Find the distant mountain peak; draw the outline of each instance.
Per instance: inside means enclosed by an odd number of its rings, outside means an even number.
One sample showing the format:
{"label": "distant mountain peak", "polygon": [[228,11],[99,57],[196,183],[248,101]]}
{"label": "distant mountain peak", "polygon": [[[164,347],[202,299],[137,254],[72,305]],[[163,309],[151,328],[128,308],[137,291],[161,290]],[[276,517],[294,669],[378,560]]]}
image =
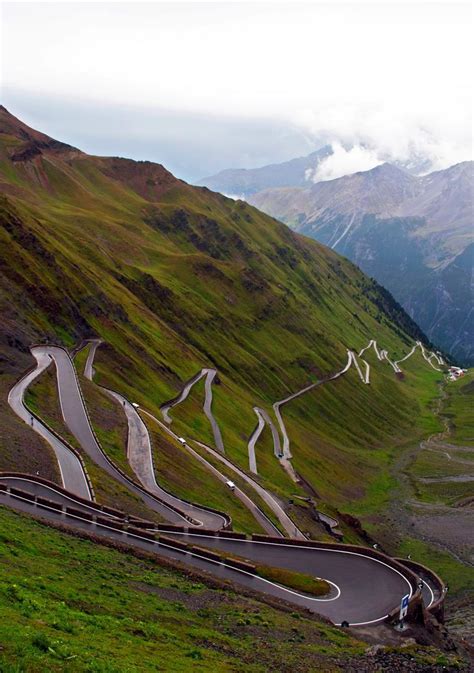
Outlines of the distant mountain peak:
{"label": "distant mountain peak", "polygon": [[305,187],[311,184],[308,179],[308,171],[312,172],[316,169],[320,162],[332,154],[332,149],[330,145],[325,145],[303,157],[299,157],[280,163],[275,163],[252,169],[239,168],[235,169],[225,169],[214,175],[201,179],[197,183],[211,189],[229,195],[245,198],[268,188],[290,187]]}
{"label": "distant mountain peak", "polygon": [[370,169],[358,171],[353,173],[346,174],[338,177],[324,180],[319,180],[316,182],[307,184],[307,188],[313,191],[318,190],[318,185],[331,183],[339,186],[345,184],[357,183],[361,185],[365,184],[369,185],[380,181],[394,183],[392,184],[403,183],[407,184],[416,182],[417,178],[405,170],[388,162],[384,162]]}
{"label": "distant mountain peak", "polygon": [[395,177],[398,176],[403,176],[414,177],[405,170],[389,162],[384,162],[365,172],[376,174],[381,174]]}

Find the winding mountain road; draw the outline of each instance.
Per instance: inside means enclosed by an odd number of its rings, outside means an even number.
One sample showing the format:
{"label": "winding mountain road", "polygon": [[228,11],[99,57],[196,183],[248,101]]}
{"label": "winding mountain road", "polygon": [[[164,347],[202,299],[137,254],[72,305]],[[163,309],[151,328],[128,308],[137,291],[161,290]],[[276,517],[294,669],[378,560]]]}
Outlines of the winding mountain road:
{"label": "winding mountain road", "polygon": [[187,398],[195,384],[205,377],[205,398],[203,408],[205,414],[210,422],[212,429],[216,448],[221,452],[225,454],[225,449],[222,438],[221,432],[218,424],[212,412],[212,384],[217,374],[216,369],[204,368],[185,384],[177,397],[161,405],[160,409],[164,419],[168,424],[172,424],[172,419],[169,414],[169,410],[181,403]]}
{"label": "winding mountain road", "polygon": [[[48,497],[63,506],[62,511],[45,503],[40,504],[9,490],[13,484],[0,475],[0,503],[19,511],[76,529],[90,532],[97,536],[111,539],[178,561],[195,568],[209,572],[215,577],[229,580],[236,584],[276,597],[325,616],[338,626],[345,620],[352,626],[375,624],[384,620],[392,610],[396,608],[405,594],[412,596],[416,589],[417,577],[407,569],[381,554],[369,553],[363,548],[326,547],[318,542],[299,544],[295,541],[290,545],[271,540],[238,540],[212,535],[198,535],[190,531],[165,532],[166,537],[211,548],[256,562],[307,573],[323,578],[331,584],[331,593],[322,597],[309,596],[256,576],[249,572],[231,567],[224,560],[209,560],[195,547],[184,550],[174,548],[171,541],[150,539],[136,531],[117,530],[113,517],[90,521],[90,512],[85,511],[82,503],[74,504],[73,512],[63,509],[70,506],[75,497],[48,491]],[[427,604],[434,600],[434,590],[428,585],[425,593]],[[15,487],[28,485],[16,479],[14,483]],[[44,495],[43,488],[39,485],[38,490]]]}
{"label": "winding mountain road", "polygon": [[[198,525],[214,530],[218,530],[227,527],[230,523],[230,518],[223,514],[205,509],[199,506],[181,499],[168,492],[157,483],[154,470],[152,446],[148,429],[134,406],[123,396],[115,391],[99,386],[105,393],[119,403],[126,416],[128,427],[127,458],[134,473],[147,491],[157,496],[160,500],[183,513]],[[93,365],[94,359],[97,349],[101,342],[93,340],[90,347],[84,370],[85,377],[92,381],[94,372]]]}
{"label": "winding mountain road", "polygon": [[[271,494],[242,470],[224,456],[224,448],[219,428],[211,411],[212,399],[212,384],[217,373],[215,369],[203,368],[196,375],[186,382],[177,397],[161,405],[160,410],[167,426],[147,411],[141,410],[170,434],[175,440],[179,441],[178,437],[170,428],[172,421],[169,411],[187,398],[194,385],[205,376],[205,399],[203,408],[212,425],[216,450],[200,442],[195,442],[211,454],[250,485],[269,507],[276,516],[288,535],[305,539],[305,537],[285,512],[283,508]],[[263,512],[242,490],[236,487],[234,493],[252,513],[266,531],[273,534],[282,535],[279,531]],[[275,450],[279,454],[280,450],[278,433],[267,412],[259,408],[255,408],[258,417],[268,424],[271,429]],[[227,482],[229,478],[220,472],[197,452],[187,442],[185,445],[187,449],[191,453],[222,481]],[[261,430],[255,434],[254,442],[256,442]]]}
{"label": "winding mountain road", "polygon": [[[101,388],[107,393],[111,395],[121,403],[129,420],[128,454],[131,466],[143,484],[162,498],[168,498],[167,502],[177,506],[195,519],[201,520],[204,527],[217,530],[223,527],[222,515],[204,510],[199,507],[176,498],[161,488],[155,481],[150,439],[146,426],[137,411],[129,401],[119,394],[106,388]],[[266,533],[272,535],[281,536],[280,531],[266,515],[245,492],[236,486],[232,494],[238,498],[251,513]],[[183,447],[221,482],[227,483],[230,478],[218,470],[187,443]],[[101,342],[92,339],[84,370],[85,376],[90,379],[94,373],[93,364],[96,351]],[[282,518],[285,523],[284,529],[291,535],[295,532],[295,526],[285,514],[280,505],[270,495],[269,500],[272,510],[277,510],[277,515]],[[163,429],[174,441],[178,442],[179,438],[171,429],[148,411],[141,409],[142,414],[146,415]],[[203,376],[202,371],[188,383],[189,387],[188,392],[184,391],[186,397],[192,385]],[[160,491],[153,491],[153,480]],[[216,452],[217,457],[222,455]],[[166,418],[167,411],[163,414]],[[231,461],[226,461],[229,466]],[[225,520],[226,526],[229,521]]]}
{"label": "winding mountain road", "polygon": [[[284,405],[317,387],[337,379],[347,373],[350,368],[354,367],[362,383],[366,385],[370,384],[371,365],[361,356],[372,347],[379,361],[385,361],[391,366],[395,373],[401,373],[400,363],[405,361],[413,355],[417,348],[420,348],[423,358],[437,371],[442,371],[432,363],[433,358],[440,365],[444,364],[442,359],[437,353],[432,352],[428,355],[422,343],[418,340],[409,353],[401,359],[395,362],[390,359],[387,350],[379,349],[375,339],[371,339],[366,346],[356,354],[352,349],[347,349],[347,362],[341,370],[301,389],[274,403],[272,407],[282,438],[281,443],[279,433],[267,411],[260,407],[253,407],[257,417],[257,425],[251,434],[247,443],[249,462],[249,470],[254,474],[258,474],[256,451],[256,444],[266,424],[270,429],[272,434],[274,454],[280,461],[282,466],[293,480],[298,480],[291,464],[291,456],[290,441],[283,418],[281,409]],[[170,409],[184,401],[188,396],[194,385],[205,376],[205,398],[203,409],[211,424],[216,448],[222,453],[225,453],[221,432],[216,420],[212,413],[212,384],[217,374],[215,369],[203,368],[196,375],[186,382],[177,397],[165,403],[160,407],[165,423],[171,424],[172,419],[169,413]],[[362,369],[359,359],[364,363]]]}
{"label": "winding mountain road", "polygon": [[255,446],[256,442],[260,436],[266,424],[266,422],[263,416],[262,412],[258,407],[254,407],[253,409],[257,416],[257,425],[250,437],[248,443],[249,469],[253,474],[258,475],[257,462],[256,464]]}
{"label": "winding mountain road", "polygon": [[37,363],[36,368],[25,375],[10,391],[8,397],[8,403],[15,413],[37,433],[47,441],[54,451],[58,464],[63,486],[70,492],[87,499],[92,499],[87,479],[81,462],[76,454],[63,442],[38,418],[27,409],[24,403],[24,396],[28,386],[54,362],[48,353],[39,348],[33,348],[31,352]]}
{"label": "winding mountain road", "polygon": [[282,506],[278,502],[274,496],[245,472],[227,458],[212,448],[202,442],[196,441],[196,444],[205,450],[211,455],[222,463],[236,474],[255,490],[255,491],[264,501],[273,512],[289,536],[295,538],[306,539],[302,532],[298,528],[286,513]]}
{"label": "winding mountain road", "polygon": [[409,359],[415,352],[418,348],[421,350],[422,356],[430,365],[435,371],[441,372],[441,370],[433,364],[432,359],[434,358],[439,365],[443,365],[444,363],[443,359],[439,355],[433,351],[428,355],[424,346],[421,341],[417,341],[409,353],[399,360],[394,363],[398,366],[400,363]]}
{"label": "winding mountain road", "polygon": [[295,476],[289,463],[292,457],[290,449],[290,441],[280,409],[285,405],[291,401],[320,386],[338,378],[345,374],[353,364],[355,366],[362,381],[365,383],[369,382],[368,378],[370,373],[370,369],[367,363],[365,363],[367,367],[366,376],[363,375],[356,357],[352,351],[348,348],[347,353],[348,358],[346,364],[342,370],[336,373],[314,383],[308,385],[294,393],[273,404],[273,409],[278,422],[283,439],[283,445],[281,453],[277,455],[281,460],[283,466],[294,480]]}
{"label": "winding mountain road", "polygon": [[[419,347],[423,357],[436,371],[441,371],[432,362],[433,357],[441,366],[445,363],[437,353],[432,352],[428,355],[422,343],[418,340],[409,353],[399,361],[394,362],[389,358],[387,350],[379,350],[376,340],[371,339],[367,345],[358,352],[357,356],[351,349],[347,349],[347,361],[342,370],[321,380],[306,386],[296,392],[273,404],[273,410],[281,432],[283,440],[282,448],[280,450],[280,437],[272,431],[274,446],[274,452],[291,478],[295,480],[295,475],[290,463],[291,459],[290,441],[282,415],[281,409],[284,405],[319,386],[340,378],[353,366],[356,370],[362,383],[366,385],[370,384],[370,375],[371,369],[369,364],[362,356],[366,350],[373,348],[379,361],[387,361],[396,373],[402,373],[398,363],[408,360]],[[263,429],[262,420],[273,428],[267,413],[258,408],[260,413],[259,418],[259,424],[252,434],[248,442],[249,461],[251,472],[252,466],[256,466],[255,445]],[[362,371],[358,358],[364,363],[365,371]]]}
{"label": "winding mountain road", "polygon": [[[77,529],[93,532],[95,536],[110,538],[181,562],[237,584],[280,598],[323,615],[336,624],[346,621],[352,626],[374,624],[382,621],[398,606],[403,595],[416,593],[420,579],[404,566],[373,550],[307,541],[274,497],[252,478],[223,455],[222,449],[195,443],[252,487],[276,515],[287,533],[294,538],[289,544],[275,536],[281,535],[265,515],[245,493],[236,488],[236,494],[252,508],[265,529],[274,537],[270,539],[232,539],[204,529],[199,533],[192,525],[209,523],[195,519],[204,512],[195,506],[184,515],[140,487],[120,472],[104,454],[93,432],[73,365],[67,350],[54,346],[39,346],[31,348],[38,365],[10,390],[9,404],[24,421],[31,424],[31,413],[24,407],[23,396],[29,384],[54,361],[56,368],[59,398],[64,421],[83,449],[94,462],[143,500],[149,508],[160,513],[168,520],[185,527],[167,532],[166,536],[182,541],[208,547],[257,562],[312,574],[327,580],[332,588],[326,597],[309,596],[268,581],[242,569],[236,569],[224,561],[206,558],[197,547],[178,550],[171,541],[150,539],[136,530],[119,530],[127,523],[126,516],[102,510],[98,504],[86,502],[90,497],[84,472],[78,457],[37,419],[33,418],[33,428],[51,444],[58,458],[65,490],[31,476],[0,474],[0,503],[20,511]],[[129,460],[149,490],[155,484],[150,440],[146,426],[135,408],[121,395],[109,390],[109,394],[119,402],[126,413],[129,427]],[[290,459],[289,442],[279,407],[317,386],[340,377],[352,366],[356,368],[362,381],[369,383],[370,367],[363,373],[353,352],[348,350],[348,361],[341,371],[302,389],[276,403],[276,413],[284,439],[282,460]],[[205,369],[193,378],[175,401],[162,407],[163,418],[169,423],[168,410],[188,395],[192,385],[205,375],[207,412],[211,414],[212,384],[216,371]],[[427,572],[423,577],[423,596],[428,606],[440,593]],[[266,423],[272,424],[264,409],[255,408],[259,423],[253,434],[253,448]],[[187,442],[184,446],[222,481],[228,479]],[[439,355],[427,353],[419,341],[409,354],[393,365],[410,358],[419,346],[425,359],[435,370],[432,359],[441,364]],[[98,343],[92,343],[85,367],[86,376],[92,379],[94,357]],[[375,341],[359,353],[360,358],[368,347],[373,347],[379,360],[388,359],[385,351],[379,351]],[[166,424],[143,411],[176,440],[176,436]],[[280,445],[274,439],[274,449]],[[184,501],[176,499],[181,507]]]}
{"label": "winding mountain road", "polygon": [[[417,342],[410,352],[400,361],[392,364],[386,350],[379,350],[376,340],[372,339],[357,355],[352,349],[347,349],[347,362],[341,370],[305,387],[273,404],[273,410],[283,438],[283,443],[281,447],[279,434],[268,413],[259,407],[253,407],[258,419],[258,423],[248,442],[249,466],[252,473],[257,474],[255,447],[266,423],[271,430],[275,455],[293,480],[298,481],[291,464],[290,441],[281,412],[282,406],[321,385],[337,379],[342,376],[353,366],[364,384],[370,384],[370,364],[361,357],[367,349],[373,348],[379,361],[386,360],[395,370],[399,370],[398,362],[408,359],[419,346],[425,360],[433,367],[431,360],[434,356],[439,363],[440,358],[433,352],[428,356],[421,342]],[[215,369],[203,368],[185,384],[177,397],[163,404],[160,409],[168,428],[150,414],[149,415],[176,439],[179,439],[169,429],[172,419],[169,413],[170,409],[184,401],[196,383],[205,377],[205,399],[203,408],[212,425],[217,452],[203,443],[198,444],[247,482],[264,500],[276,515],[288,534],[304,537],[289,518],[273,496],[233,463],[223,457],[224,449],[220,430],[212,413],[212,384],[217,373]],[[154,477],[151,448],[146,427],[135,409],[120,394],[107,391],[122,403],[129,419],[129,433],[134,431],[136,438],[129,443],[132,447],[132,452],[129,451],[129,459],[135,472],[146,487],[157,493],[154,489],[160,489]],[[98,342],[91,346],[84,371],[89,378],[93,376],[93,361]],[[258,520],[262,523],[262,512],[252,503],[251,507]],[[239,490],[238,496],[246,506],[250,505],[248,497]],[[216,471],[221,479],[227,479],[205,460],[206,468]],[[358,356],[366,366],[363,372],[358,361]],[[203,462],[202,456],[194,451],[196,457]],[[264,528],[268,530],[268,521],[264,521]],[[193,450],[187,444],[188,452]],[[134,452],[133,447],[139,447]]]}
{"label": "winding mountain road", "polygon": [[[84,367],[84,377],[88,379],[89,381],[93,381],[95,371],[93,365],[97,349],[103,341],[99,339],[94,339],[85,343],[89,343],[89,349]],[[79,353],[83,346],[84,345],[80,344],[79,349],[75,354]]]}
{"label": "winding mountain road", "polygon": [[[236,485],[233,493],[247,508],[266,532],[271,535],[281,536],[280,531],[251,498]],[[225,475],[217,469],[199,453],[192,448],[187,441],[183,446],[187,451],[221,482],[226,483],[229,481],[229,476]],[[149,412],[142,408],[141,412],[158,424],[164,431],[176,441],[180,438],[166,425]],[[207,447],[217,457],[222,458],[229,466],[229,461],[223,457],[221,453]],[[294,532],[294,523],[291,528]]]}
{"label": "winding mountain road", "polygon": [[[432,352],[428,355],[422,343],[418,340],[409,353],[395,363],[390,359],[387,350],[379,348],[375,339],[371,339],[366,346],[356,354],[352,349],[347,349],[347,362],[341,370],[320,380],[308,385],[301,389],[274,403],[272,407],[282,438],[281,442],[279,433],[268,412],[262,408],[257,406],[253,408],[257,418],[257,425],[248,439],[247,446],[249,461],[249,471],[256,475],[258,474],[256,451],[256,445],[266,424],[270,429],[272,436],[274,454],[293,481],[297,481],[297,477],[291,464],[291,454],[290,441],[283,418],[281,410],[283,406],[317,387],[339,378],[348,372],[349,368],[354,367],[362,383],[366,385],[370,384],[371,365],[361,356],[372,347],[379,361],[385,361],[391,366],[395,373],[401,373],[400,363],[410,358],[415,352],[419,348],[425,361],[437,371],[442,371],[432,363],[433,358],[440,365],[444,364],[442,359],[437,353]],[[221,453],[225,453],[222,437],[219,427],[212,413],[212,384],[217,374],[215,369],[203,368],[185,384],[177,397],[165,403],[160,407],[165,423],[171,424],[172,419],[169,413],[170,409],[184,401],[188,396],[193,386],[205,376],[205,399],[203,407],[205,413],[211,423],[216,447]],[[359,359],[363,362],[363,369],[359,363]]]}
{"label": "winding mountain road", "polygon": [[249,467],[251,472],[257,475],[258,473],[255,451],[255,445],[259,438],[266,424],[269,427],[272,435],[274,451],[275,457],[280,458],[280,438],[276,428],[268,413],[263,409],[255,406],[253,409],[257,416],[258,422],[256,427],[248,441]]}
{"label": "winding mountain road", "polygon": [[[143,501],[147,507],[160,514],[166,519],[176,523],[189,523],[187,516],[176,511],[136,484],[117,469],[102,450],[92,430],[72,361],[66,350],[56,346],[37,346],[32,348],[33,356],[42,358],[50,356],[56,365],[58,389],[58,393],[63,419],[67,426],[82,448],[96,464]],[[200,522],[195,522],[198,526]]]}

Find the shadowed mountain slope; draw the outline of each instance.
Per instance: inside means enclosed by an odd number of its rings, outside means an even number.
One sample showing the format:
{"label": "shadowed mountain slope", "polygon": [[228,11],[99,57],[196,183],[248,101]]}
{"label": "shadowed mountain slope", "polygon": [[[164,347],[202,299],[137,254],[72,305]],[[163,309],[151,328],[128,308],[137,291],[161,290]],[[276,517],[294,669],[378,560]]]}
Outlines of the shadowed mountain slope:
{"label": "shadowed mountain slope", "polygon": [[[251,203],[288,224],[295,230],[314,238],[351,259],[388,289],[431,338],[460,362],[468,364],[474,362],[472,319],[472,255],[470,246],[473,241],[473,162],[464,162],[419,178],[387,163],[370,170],[300,188],[268,189],[250,197]],[[458,258],[465,272],[446,271]],[[465,282],[471,294],[466,298]]]}

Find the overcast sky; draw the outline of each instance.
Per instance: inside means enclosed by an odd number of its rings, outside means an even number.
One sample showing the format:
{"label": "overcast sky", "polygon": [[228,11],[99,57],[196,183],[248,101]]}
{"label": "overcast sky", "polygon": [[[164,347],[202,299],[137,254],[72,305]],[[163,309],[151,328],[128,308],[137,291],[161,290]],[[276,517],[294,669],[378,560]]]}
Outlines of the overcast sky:
{"label": "overcast sky", "polygon": [[472,133],[472,20],[470,3],[389,3],[379,1],[373,4],[353,3],[180,3],[3,3],[1,83],[3,103],[28,123],[90,152],[116,154],[162,161],[186,178],[197,178],[227,166],[254,166],[307,153],[324,142],[332,142],[335,154],[316,179],[367,168],[386,159],[428,159],[434,169],[471,158]]}

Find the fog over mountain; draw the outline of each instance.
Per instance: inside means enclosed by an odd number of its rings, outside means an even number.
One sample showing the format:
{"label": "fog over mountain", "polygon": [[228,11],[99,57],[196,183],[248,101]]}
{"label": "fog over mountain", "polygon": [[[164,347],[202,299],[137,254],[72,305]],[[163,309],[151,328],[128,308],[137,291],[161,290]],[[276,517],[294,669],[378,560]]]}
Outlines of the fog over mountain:
{"label": "fog over mountain", "polygon": [[330,156],[332,152],[331,146],[327,145],[306,156],[293,159],[282,163],[272,164],[252,169],[226,169],[214,175],[200,179],[197,183],[235,198],[245,198],[262,190],[273,187],[294,186],[301,187],[307,185],[310,176],[324,160]]}
{"label": "fog over mountain", "polygon": [[[388,162],[388,155],[379,150],[374,150],[362,145],[349,143],[343,144],[336,140],[322,146],[310,154],[279,163],[273,163],[255,168],[228,168],[209,176],[201,178],[195,183],[236,198],[246,198],[263,190],[276,187],[304,187],[309,188],[312,184],[333,179],[357,172],[366,171]],[[428,156],[414,153],[402,160],[390,162],[395,166],[413,175],[423,174],[428,172],[432,164]]]}

